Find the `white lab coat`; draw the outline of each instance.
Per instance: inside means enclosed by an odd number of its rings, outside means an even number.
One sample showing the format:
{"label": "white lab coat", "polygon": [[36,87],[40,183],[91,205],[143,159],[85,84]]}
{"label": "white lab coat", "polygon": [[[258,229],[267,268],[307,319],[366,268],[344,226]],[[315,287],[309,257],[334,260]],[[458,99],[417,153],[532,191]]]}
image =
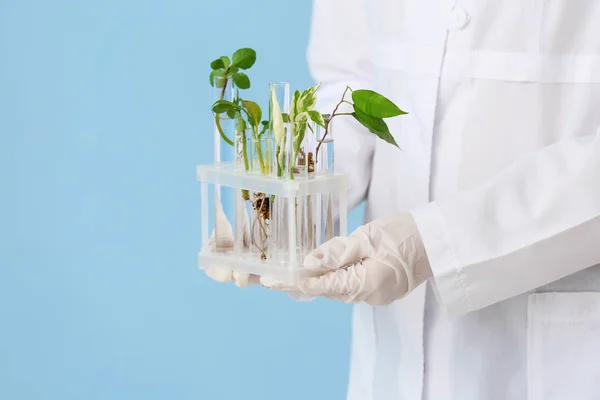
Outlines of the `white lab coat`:
{"label": "white lab coat", "polygon": [[[426,397],[431,399],[482,400],[528,399],[533,400],[600,399],[600,266],[600,215],[600,2],[592,0],[401,0],[316,0],[308,56],[313,77],[324,84],[319,94],[322,111],[331,111],[347,82],[353,88],[375,88],[410,113],[388,122],[402,152],[369,134],[347,117],[334,120],[336,169],[352,174],[351,205],[367,199],[366,220],[378,218],[405,210],[412,210],[425,243],[435,277],[405,298],[387,307],[355,306],[349,400],[417,400]],[[429,288],[435,293],[426,300]]]}

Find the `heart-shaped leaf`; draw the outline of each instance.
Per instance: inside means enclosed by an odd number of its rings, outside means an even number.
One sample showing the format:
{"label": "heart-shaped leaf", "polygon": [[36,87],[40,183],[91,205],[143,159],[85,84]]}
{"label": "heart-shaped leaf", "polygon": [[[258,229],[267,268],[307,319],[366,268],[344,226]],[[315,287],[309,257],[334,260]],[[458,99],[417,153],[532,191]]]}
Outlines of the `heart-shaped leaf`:
{"label": "heart-shaped leaf", "polygon": [[363,113],[373,117],[382,118],[386,118],[398,116],[398,115],[407,114],[399,108],[390,100],[380,94],[370,90],[356,90],[352,92],[352,99],[356,107],[363,111]]}

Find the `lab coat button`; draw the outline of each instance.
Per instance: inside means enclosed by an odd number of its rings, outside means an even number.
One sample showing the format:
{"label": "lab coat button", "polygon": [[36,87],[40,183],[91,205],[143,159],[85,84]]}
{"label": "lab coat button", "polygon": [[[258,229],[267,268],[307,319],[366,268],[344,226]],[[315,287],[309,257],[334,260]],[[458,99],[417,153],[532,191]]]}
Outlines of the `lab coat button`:
{"label": "lab coat button", "polygon": [[470,19],[469,15],[464,10],[459,8],[454,8],[451,12],[449,16],[449,28],[457,30],[465,27],[469,23]]}

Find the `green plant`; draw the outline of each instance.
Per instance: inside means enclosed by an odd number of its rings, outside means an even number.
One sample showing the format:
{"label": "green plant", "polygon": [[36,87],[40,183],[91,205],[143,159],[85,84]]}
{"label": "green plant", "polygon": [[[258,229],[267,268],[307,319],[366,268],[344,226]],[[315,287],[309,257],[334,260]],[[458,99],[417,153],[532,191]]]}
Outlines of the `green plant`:
{"label": "green plant", "polygon": [[[294,179],[294,166],[293,162],[297,159],[301,144],[305,137],[307,129],[313,130],[308,122],[310,120],[321,126],[325,127],[322,114],[315,110],[316,100],[316,93],[320,85],[316,85],[301,92],[297,90],[294,92],[288,115],[282,113],[273,92],[271,94],[273,126],[277,158],[278,176],[283,175],[284,165],[284,157],[286,145],[285,122],[291,122],[292,136],[292,146],[291,163],[289,170],[290,179]],[[309,163],[309,172],[310,170],[311,166]]]}
{"label": "green plant", "polygon": [[[390,100],[378,93],[371,90],[352,90],[348,85],[343,93],[340,101],[336,106],[324,126],[325,131],[316,148],[316,155],[317,157],[321,145],[329,132],[329,126],[333,118],[337,116],[347,115],[351,116],[371,132],[383,140],[399,148],[384,119],[406,114],[408,113],[402,110]],[[348,113],[342,113],[337,111],[344,102],[352,106],[354,112]],[[348,91],[352,92],[352,99],[353,103],[345,99],[346,95]]]}
{"label": "green plant", "polygon": [[[273,127],[275,137],[278,172],[279,177],[284,169],[284,157],[286,141],[285,128],[285,122],[292,122],[292,157],[290,162],[294,163],[297,158],[298,152],[306,134],[307,128],[312,130],[309,120],[320,126],[325,130],[316,147],[314,159],[311,152],[307,155],[309,172],[315,167],[311,163],[311,159],[316,160],[321,146],[328,134],[331,121],[334,117],[346,115],[351,116],[371,132],[383,140],[399,148],[384,119],[407,114],[391,101],[382,95],[371,90],[352,90],[348,85],[342,95],[341,99],[331,114],[322,114],[314,109],[316,102],[316,93],[321,84],[319,84],[301,92],[295,91],[290,107],[289,115],[283,114],[273,93],[271,93]],[[344,102],[352,106],[353,112],[338,112],[339,108]],[[294,164],[289,166],[290,179],[294,179]],[[348,91],[352,92],[352,102],[345,99]]]}
{"label": "green plant", "polygon": [[[262,120],[263,114],[259,105],[255,102],[241,98],[238,91],[234,92],[233,101],[224,99],[229,80],[233,80],[237,88],[243,90],[250,88],[250,78],[242,70],[249,70],[256,63],[256,52],[249,48],[242,48],[233,53],[232,57],[223,56],[211,61],[210,83],[220,89],[219,97],[212,106],[216,126],[223,141],[233,147],[237,141],[241,146],[240,157],[247,172],[251,169],[247,146],[248,134],[255,143],[256,160],[261,173],[268,174],[273,164],[272,156],[276,159],[277,176],[282,177],[285,170],[289,171],[289,178],[293,179],[297,171],[296,167],[304,140],[309,131],[314,134],[311,122],[323,128],[324,132],[315,149],[315,153],[300,154],[309,173],[313,172],[320,148],[330,131],[330,124],[333,118],[344,115],[351,116],[371,132],[386,142],[398,147],[384,119],[406,114],[391,101],[377,92],[369,90],[354,90],[347,86],[332,113],[326,116],[315,109],[317,93],[320,83],[301,92],[297,90],[293,93],[289,114],[283,113],[272,88],[270,94],[269,121]],[[268,234],[269,206],[275,200],[275,196],[268,196],[264,193],[255,193],[251,203],[256,213],[252,223],[252,231],[263,237],[258,243],[252,238],[254,246],[260,251],[262,259],[266,259],[265,239]],[[263,155],[263,148],[258,144],[271,128],[276,152],[272,155],[268,145]],[[231,138],[224,132],[221,124],[222,120],[235,120],[235,137]],[[352,112],[344,112],[338,111],[344,102],[352,107]],[[241,195],[245,201],[250,201],[250,195],[247,190],[242,190]],[[352,92],[351,101],[346,99],[348,91]],[[291,129],[290,136],[287,135],[287,129]]]}
{"label": "green plant", "polygon": [[[256,60],[256,52],[250,48],[242,48],[235,51],[230,59],[228,56],[222,56],[212,61],[210,65],[211,71],[209,78],[211,85],[221,89],[219,100],[223,100],[230,77],[238,89],[247,89],[251,86],[249,76],[239,70],[249,70],[254,64]],[[221,125],[221,120],[225,118],[221,113],[226,113],[229,118],[235,118],[234,112],[220,111],[216,111],[213,104],[213,111],[215,115],[215,122],[221,137],[228,145],[234,145],[234,141],[225,134]],[[239,99],[237,92],[236,99]]]}
{"label": "green plant", "polygon": [[[249,48],[243,48],[235,51],[230,62],[229,57],[223,56],[211,62],[210,83],[221,89],[219,98],[212,106],[216,126],[223,141],[234,147],[236,141],[242,145],[241,154],[246,172],[250,170],[250,161],[248,157],[247,138],[247,130],[250,129],[250,135],[256,144],[255,151],[261,173],[265,174],[269,172],[271,164],[271,155],[267,147],[265,155],[260,144],[261,139],[267,131],[269,125],[269,121],[262,121],[262,111],[259,105],[255,102],[241,98],[237,91],[232,102],[224,99],[228,81],[231,77],[237,88],[247,90],[250,86],[250,78],[239,69],[249,70],[256,61],[256,52]],[[266,238],[268,221],[270,217],[269,212],[269,197],[263,193],[255,193],[251,203],[257,214],[252,222],[252,231]],[[226,135],[221,126],[221,121],[226,119],[235,120],[235,136],[233,140]],[[261,244],[256,242],[253,235],[253,245],[261,252],[261,258],[266,259],[264,244],[265,240],[260,240]],[[248,190],[243,189],[240,194],[244,200],[249,201],[251,196]],[[215,79],[215,77],[222,77],[222,79]]]}

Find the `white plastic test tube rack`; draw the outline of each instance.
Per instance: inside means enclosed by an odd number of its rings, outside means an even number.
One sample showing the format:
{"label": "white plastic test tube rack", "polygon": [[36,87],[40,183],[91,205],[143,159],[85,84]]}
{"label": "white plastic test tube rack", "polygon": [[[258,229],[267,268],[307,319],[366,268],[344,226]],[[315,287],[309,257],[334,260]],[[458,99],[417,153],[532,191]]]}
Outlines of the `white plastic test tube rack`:
{"label": "white plastic test tube rack", "polygon": [[209,250],[209,242],[211,234],[209,227],[209,213],[216,210],[209,201],[209,186],[234,188],[237,192],[245,189],[251,192],[261,192],[276,196],[288,203],[285,209],[287,224],[285,228],[287,232],[288,248],[292,249],[296,248],[297,233],[294,206],[296,199],[311,195],[329,195],[334,201],[337,206],[336,215],[336,221],[339,231],[335,233],[340,236],[347,236],[347,192],[349,184],[346,174],[335,173],[325,174],[303,179],[282,179],[250,173],[235,168],[231,165],[198,165],[197,170],[197,178],[201,185],[201,231],[202,249],[198,255],[199,268],[202,269],[208,266],[224,268],[235,271],[242,271],[262,276],[268,276],[287,283],[296,283],[300,278],[311,275],[302,265],[301,258],[291,252],[286,255],[284,262],[275,262],[269,259],[264,260],[231,250],[226,252],[217,252]]}

